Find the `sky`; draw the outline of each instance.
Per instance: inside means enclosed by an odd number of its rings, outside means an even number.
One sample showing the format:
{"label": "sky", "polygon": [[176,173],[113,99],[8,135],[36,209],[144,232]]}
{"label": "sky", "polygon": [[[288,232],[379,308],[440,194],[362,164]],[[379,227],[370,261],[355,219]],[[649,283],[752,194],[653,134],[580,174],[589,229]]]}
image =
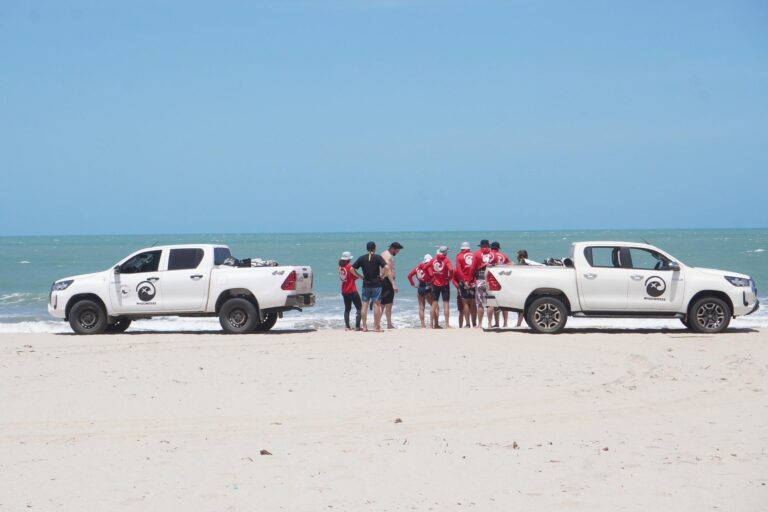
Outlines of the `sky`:
{"label": "sky", "polygon": [[768,3],[761,1],[494,1],[478,0],[82,1],[0,0],[0,236],[173,233],[330,232],[470,230],[730,228],[768,227]]}

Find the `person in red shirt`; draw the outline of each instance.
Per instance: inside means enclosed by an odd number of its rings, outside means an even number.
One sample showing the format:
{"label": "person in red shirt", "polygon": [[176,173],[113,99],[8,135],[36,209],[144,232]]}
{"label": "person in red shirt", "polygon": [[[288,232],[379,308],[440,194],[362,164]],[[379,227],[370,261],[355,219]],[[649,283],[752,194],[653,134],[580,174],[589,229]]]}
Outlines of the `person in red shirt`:
{"label": "person in red shirt", "polygon": [[[508,256],[500,251],[500,244],[497,240],[490,244],[491,252],[494,256],[494,264],[498,265],[503,264],[509,264],[510,260]],[[494,311],[494,327],[499,327],[499,320],[500,312],[503,319],[503,328],[507,328],[509,312],[507,311],[499,312],[501,311]]]}
{"label": "person in red shirt", "polygon": [[490,249],[490,243],[486,238],[480,241],[480,249],[474,253],[471,265],[466,275],[467,280],[470,284],[474,284],[476,301],[478,314],[478,321],[477,325],[482,328],[482,324],[484,313],[484,309],[487,309],[488,317],[488,326],[490,329],[492,322],[492,307],[487,305],[487,286],[485,278],[485,269],[488,265],[493,263],[493,255]]}
{"label": "person in red shirt", "polygon": [[432,301],[432,308],[431,315],[434,328],[439,328],[439,302],[441,295],[443,300],[444,310],[445,327],[450,328],[449,322],[450,310],[449,304],[450,298],[450,286],[453,270],[450,261],[447,257],[448,250],[448,246],[440,246],[436,257],[429,263],[428,270],[428,275],[431,280]]}
{"label": "person in red shirt", "polygon": [[458,282],[458,295],[457,299],[461,305],[459,311],[459,327],[465,324],[468,328],[477,324],[477,310],[475,300],[475,291],[467,277],[473,260],[474,256],[470,249],[470,244],[466,241],[461,244],[461,251],[457,254],[455,268],[455,281]]}
{"label": "person in red shirt", "polygon": [[357,273],[350,263],[352,256],[350,252],[344,252],[341,257],[338,263],[339,266],[338,273],[341,283],[341,291],[345,306],[344,319],[347,330],[352,330],[350,324],[350,315],[352,304],[356,309],[355,330],[360,331],[361,313],[361,309],[362,305],[360,296],[356,288],[356,279],[362,278]]}
{"label": "person in red shirt", "polygon": [[[419,317],[422,328],[426,328],[425,321],[425,303],[429,303],[431,309],[433,301],[431,293],[430,283],[428,280],[428,272],[427,268],[432,258],[431,254],[426,254],[422,262],[412,269],[409,273],[407,277],[412,287],[417,288],[417,298],[419,306]],[[414,276],[418,279],[419,283],[417,286],[413,280]]]}

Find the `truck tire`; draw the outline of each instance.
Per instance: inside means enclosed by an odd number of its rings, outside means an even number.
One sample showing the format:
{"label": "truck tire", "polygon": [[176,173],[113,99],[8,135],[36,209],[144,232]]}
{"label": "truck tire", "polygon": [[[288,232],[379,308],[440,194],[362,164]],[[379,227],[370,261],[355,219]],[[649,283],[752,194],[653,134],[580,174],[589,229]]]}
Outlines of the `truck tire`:
{"label": "truck tire", "polygon": [[76,334],[82,334],[86,335],[93,334],[101,334],[105,332],[107,327],[107,316],[102,307],[98,303],[91,300],[79,300],[71,309],[69,315],[69,322],[71,327]]}
{"label": "truck tire", "polygon": [[698,299],[691,307],[688,314],[688,323],[691,329],[697,332],[704,333],[719,333],[726,329],[729,324],[732,314],[730,308],[726,302],[719,298],[710,296]]}
{"label": "truck tire", "polygon": [[255,328],[255,332],[264,332],[268,331],[275,325],[278,318],[278,313],[267,313],[263,322],[257,324]]}
{"label": "truck tire", "polygon": [[553,334],[557,333],[563,329],[567,320],[567,309],[563,302],[556,297],[544,296],[533,301],[528,308],[525,315],[526,321],[533,331],[538,333]]}
{"label": "truck tire", "polygon": [[241,334],[248,333],[254,330],[258,321],[258,314],[254,305],[246,299],[240,298],[231,298],[224,303],[220,310],[219,317],[220,323],[225,333],[232,334]]}
{"label": "truck tire", "polygon": [[122,333],[126,331],[133,321],[129,318],[123,317],[119,317],[112,323],[107,325],[106,330],[107,333]]}

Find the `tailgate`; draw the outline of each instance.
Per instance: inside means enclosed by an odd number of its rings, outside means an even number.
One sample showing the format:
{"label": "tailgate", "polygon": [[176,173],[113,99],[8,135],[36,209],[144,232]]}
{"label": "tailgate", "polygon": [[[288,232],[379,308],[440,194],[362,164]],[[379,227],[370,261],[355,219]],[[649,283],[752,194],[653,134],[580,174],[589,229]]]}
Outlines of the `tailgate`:
{"label": "tailgate", "polygon": [[296,266],[291,268],[295,271],[297,276],[295,293],[311,293],[313,286],[313,273],[311,267],[307,266]]}

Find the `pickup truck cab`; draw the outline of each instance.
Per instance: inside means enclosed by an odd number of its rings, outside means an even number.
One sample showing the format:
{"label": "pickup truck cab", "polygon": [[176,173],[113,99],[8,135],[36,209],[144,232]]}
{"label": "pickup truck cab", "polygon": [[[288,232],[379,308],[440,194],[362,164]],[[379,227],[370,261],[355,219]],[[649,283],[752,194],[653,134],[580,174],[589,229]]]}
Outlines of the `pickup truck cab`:
{"label": "pickup truck cab", "polygon": [[142,249],[129,255],[107,270],[91,274],[68,277],[54,282],[51,288],[48,306],[49,315],[67,320],[76,334],[95,334],[125,331],[134,319],[162,316],[218,316],[223,330],[228,333],[244,333],[270,330],[283,312],[315,305],[312,269],[307,266],[277,266],[276,262],[254,263],[250,260],[235,260],[227,246],[219,245],[196,244],[160,246]]}
{"label": "pickup truck cab", "polygon": [[759,308],[755,282],[747,275],[732,272],[687,266],[669,254],[651,245],[628,242],[598,241],[572,243],[570,257],[562,260],[562,265],[548,266],[502,265],[490,267],[486,273],[489,306],[503,310],[523,312],[530,327],[536,332],[555,333],[563,329],[568,316],[589,317],[678,318],[689,328],[699,332],[714,333],[723,331],[733,317],[751,314]]}

